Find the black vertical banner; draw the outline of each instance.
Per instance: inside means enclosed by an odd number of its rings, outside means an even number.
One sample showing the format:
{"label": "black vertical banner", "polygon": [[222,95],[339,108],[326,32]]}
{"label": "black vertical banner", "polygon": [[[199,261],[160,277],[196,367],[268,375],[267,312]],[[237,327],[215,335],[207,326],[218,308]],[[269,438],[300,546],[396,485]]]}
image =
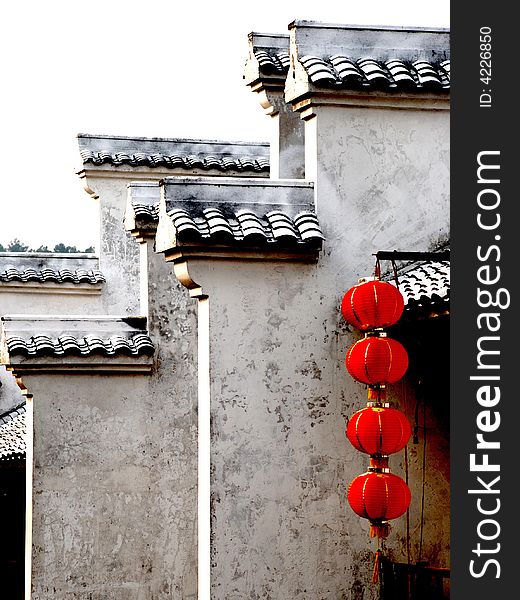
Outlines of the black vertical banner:
{"label": "black vertical banner", "polygon": [[519,36],[512,5],[499,2],[453,2],[451,10],[451,51],[452,73],[451,102],[451,258],[452,262],[451,295],[451,594],[452,600],[520,598],[520,494],[517,483],[520,479],[520,395],[518,390],[520,375],[520,348],[514,316],[518,306],[518,260],[520,237],[518,210],[519,195],[513,184],[520,173],[517,110],[513,110],[518,82],[514,49]]}

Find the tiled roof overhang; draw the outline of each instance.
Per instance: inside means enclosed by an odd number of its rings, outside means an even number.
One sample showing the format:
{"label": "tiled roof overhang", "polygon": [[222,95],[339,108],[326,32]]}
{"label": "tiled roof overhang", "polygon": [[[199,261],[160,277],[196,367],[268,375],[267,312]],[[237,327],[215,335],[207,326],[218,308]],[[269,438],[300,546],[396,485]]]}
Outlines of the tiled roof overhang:
{"label": "tiled roof overhang", "polygon": [[291,33],[291,68],[286,80],[285,97],[298,110],[303,110],[299,103],[310,98],[321,96],[331,102],[340,98],[348,99],[350,103],[360,102],[365,95],[385,105],[405,104],[408,98],[415,107],[420,98],[422,105],[435,108],[445,108],[449,97],[450,77],[450,45],[449,30],[399,27],[370,27],[328,24],[304,21],[296,21],[289,26]]}
{"label": "tiled roof overhang", "polygon": [[258,62],[260,73],[267,75],[278,74],[283,76],[288,73],[290,63],[290,59],[288,51],[270,48],[266,49],[257,49],[254,53]]}
{"label": "tiled roof overhang", "polygon": [[[420,263],[412,263],[398,270],[398,286],[405,299],[405,319],[411,319],[435,317],[449,314],[450,308],[450,261],[444,261],[440,262],[431,261]],[[395,280],[389,275],[388,279],[395,285]]]}
{"label": "tiled roof overhang", "polygon": [[46,268],[39,270],[29,268],[21,270],[14,268],[9,268],[0,272],[0,282],[9,282],[14,281],[26,283],[31,281],[43,283],[49,282],[58,283],[63,283],[67,282],[75,284],[87,283],[92,284],[99,284],[106,281],[100,271],[89,271],[78,269],[73,271],[66,269],[56,269]]}
{"label": "tiled roof overhang", "polygon": [[294,180],[269,181],[240,179],[215,180],[198,178],[168,178],[161,182],[161,199],[156,244],[157,250],[168,255],[242,256],[246,255],[251,258],[263,258],[273,253],[282,258],[304,257],[316,259],[324,237],[314,209],[314,192],[312,183]]}
{"label": "tiled roof overhang", "polygon": [[181,172],[198,172],[215,171],[221,173],[245,173],[267,177],[269,172],[269,145],[265,143],[231,142],[207,140],[196,140],[176,138],[155,138],[78,134],[79,148],[84,170],[104,168],[133,169],[175,170]]}
{"label": "tiled roof overhang", "polygon": [[49,371],[115,371],[119,370],[145,372],[150,370],[154,346],[146,329],[146,319],[142,317],[129,318],[119,317],[98,317],[14,315],[1,317],[2,331],[0,342],[1,361],[7,368],[18,372],[30,370]]}
{"label": "tiled roof overhang", "polygon": [[54,287],[67,288],[81,287],[99,290],[106,279],[98,269],[99,263],[98,258],[87,254],[47,253],[0,253],[0,290],[8,291],[14,287],[40,287],[46,291]]}
{"label": "tiled roof overhang", "polygon": [[289,34],[268,34],[252,32],[248,35],[249,48],[249,52],[244,71],[244,79],[247,86],[255,87],[262,83],[271,86],[279,86],[281,91],[283,89],[290,64],[289,47]]}
{"label": "tiled roof overhang", "polygon": [[159,182],[130,182],[127,187],[128,188],[127,203],[124,221],[125,229],[139,240],[149,237],[155,236],[159,219],[160,189]]}
{"label": "tiled roof overhang", "polygon": [[0,415],[0,461],[19,460],[25,458],[26,448],[26,407],[25,402]]}
{"label": "tiled roof overhang", "polygon": [[403,90],[408,91],[447,91],[450,87],[450,60],[436,62],[418,60],[411,62],[405,61],[397,57],[384,61],[371,58],[352,58],[342,55],[333,55],[324,59],[310,55],[301,58],[300,62],[304,67],[312,84],[319,85],[355,89],[369,89],[395,91]]}

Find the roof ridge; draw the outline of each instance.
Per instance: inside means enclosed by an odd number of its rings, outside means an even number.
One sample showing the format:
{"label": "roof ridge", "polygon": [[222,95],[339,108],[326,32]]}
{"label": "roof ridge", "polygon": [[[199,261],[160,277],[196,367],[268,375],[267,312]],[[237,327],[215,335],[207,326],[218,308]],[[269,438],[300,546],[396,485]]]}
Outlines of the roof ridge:
{"label": "roof ridge", "polygon": [[296,19],[288,25],[289,29],[296,27],[301,27],[329,29],[361,30],[384,31],[415,32],[437,33],[442,34],[450,32],[450,28],[434,27],[429,27],[409,25],[404,26],[386,25],[349,24],[342,24],[323,22],[312,20],[300,20]]}
{"label": "roof ridge", "polygon": [[75,136],[79,139],[97,139],[114,140],[135,141],[158,142],[166,142],[211,144],[245,146],[264,146],[269,147],[269,141],[263,141],[231,140],[223,140],[199,138],[167,137],[131,136],[123,135],[100,134],[79,133]]}

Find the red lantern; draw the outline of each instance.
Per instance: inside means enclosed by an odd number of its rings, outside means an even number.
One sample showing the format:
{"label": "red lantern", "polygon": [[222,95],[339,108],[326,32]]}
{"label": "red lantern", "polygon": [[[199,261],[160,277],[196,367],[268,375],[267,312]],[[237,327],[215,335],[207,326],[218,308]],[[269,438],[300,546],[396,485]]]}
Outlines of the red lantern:
{"label": "red lantern", "polygon": [[394,474],[370,471],[355,478],[351,483],[348,489],[347,496],[350,505],[354,512],[360,516],[369,520],[375,528],[375,532],[382,537],[388,533],[388,529],[385,525],[386,521],[397,518],[404,514],[410,505],[411,495],[410,491],[404,480]]}
{"label": "red lantern", "polygon": [[387,407],[367,407],[355,413],[349,421],[346,431],[347,437],[356,449],[370,455],[388,455],[401,451],[406,445],[411,435],[411,428],[408,420],[402,412],[396,409]]}
{"label": "red lantern", "polygon": [[365,384],[374,385],[393,383],[402,378],[408,367],[408,355],[403,346],[395,340],[385,337],[368,337],[355,343],[348,351],[346,357],[346,367],[353,378]]}
{"label": "red lantern", "polygon": [[404,308],[404,300],[400,291],[394,286],[386,282],[375,280],[363,282],[350,288],[343,298],[341,307],[343,316],[348,323],[362,330],[387,327],[396,323],[400,318]]}

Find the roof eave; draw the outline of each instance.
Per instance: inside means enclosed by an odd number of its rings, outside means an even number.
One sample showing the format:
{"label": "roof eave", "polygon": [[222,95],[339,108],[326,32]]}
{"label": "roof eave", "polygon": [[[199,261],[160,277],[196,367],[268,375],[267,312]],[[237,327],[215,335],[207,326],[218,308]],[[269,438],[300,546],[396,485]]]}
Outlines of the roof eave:
{"label": "roof eave", "polygon": [[[82,373],[86,372],[111,373],[123,372],[130,373],[148,373],[152,369],[154,352],[153,345],[147,334],[145,317],[119,317],[105,316],[85,317],[70,315],[51,316],[43,315],[8,315],[1,318],[2,326],[0,338],[0,363],[18,376],[34,372],[56,373],[71,372]],[[97,342],[85,341],[91,337],[109,340],[110,352],[103,351]],[[67,335],[67,347],[59,345],[59,353],[56,353],[56,338],[62,338]],[[105,341],[102,349],[106,350]]]}
{"label": "roof eave", "polygon": [[[156,251],[164,253],[166,260],[177,262],[185,261],[191,258],[217,258],[259,260],[283,260],[311,262],[317,261],[322,245],[321,239],[315,238],[292,243],[282,239],[255,244],[243,239],[202,238],[195,241],[191,239],[186,240],[179,236],[168,213],[173,208],[181,208],[189,213],[198,206],[202,208],[217,208],[222,204],[236,212],[245,208],[252,211],[260,209],[264,211],[275,210],[283,210],[291,219],[303,211],[314,211],[313,183],[302,180],[234,180],[188,179],[170,178],[161,182],[162,193],[159,208],[159,222],[156,235]],[[248,203],[244,204],[244,188],[247,188]],[[193,198],[188,203],[186,197]]]}

